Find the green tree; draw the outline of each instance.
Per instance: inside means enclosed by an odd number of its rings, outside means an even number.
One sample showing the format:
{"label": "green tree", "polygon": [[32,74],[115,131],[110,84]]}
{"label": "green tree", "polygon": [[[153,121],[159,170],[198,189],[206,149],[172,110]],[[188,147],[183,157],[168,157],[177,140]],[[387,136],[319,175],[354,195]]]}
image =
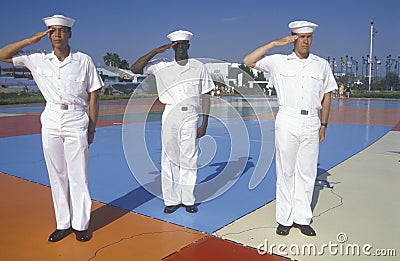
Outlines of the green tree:
{"label": "green tree", "polygon": [[[388,91],[395,90],[396,87],[396,85],[399,90],[400,88],[399,76],[398,74],[394,72],[390,72],[389,74],[389,78]],[[386,76],[381,78],[380,78],[377,83],[377,90],[386,91],[386,84],[387,80]]]}
{"label": "green tree", "polygon": [[103,56],[104,63],[109,66],[111,66],[123,69],[129,69],[129,64],[125,59],[121,60],[120,56],[118,54],[114,53],[107,52],[105,56]]}
{"label": "green tree", "polygon": [[258,70],[257,75],[255,78],[256,81],[266,81],[266,79],[263,72],[259,71]]}
{"label": "green tree", "polygon": [[240,64],[239,67],[239,68],[245,72],[253,79],[255,78],[255,76],[253,72],[250,67],[249,67],[244,64]]}
{"label": "green tree", "polygon": [[129,62],[128,64],[127,60],[123,59],[120,64],[119,68],[128,70],[130,69]]}

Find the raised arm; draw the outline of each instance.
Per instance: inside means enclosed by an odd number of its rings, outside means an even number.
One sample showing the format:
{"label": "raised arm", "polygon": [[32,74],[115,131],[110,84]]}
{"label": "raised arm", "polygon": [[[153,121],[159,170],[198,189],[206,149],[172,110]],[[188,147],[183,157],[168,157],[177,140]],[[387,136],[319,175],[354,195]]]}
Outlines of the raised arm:
{"label": "raised arm", "polygon": [[37,33],[31,37],[12,43],[7,45],[0,49],[0,61],[5,62],[12,63],[12,57],[17,53],[23,48],[29,45],[35,44],[37,43],[53,29],[49,29],[45,31]]}
{"label": "raised arm", "polygon": [[158,54],[161,53],[165,52],[168,49],[175,45],[177,43],[170,43],[154,49],[145,55],[141,57],[131,66],[131,70],[133,73],[142,74],[143,74],[143,70],[144,68],[153,57]]}
{"label": "raised arm", "polygon": [[292,35],[290,36],[286,36],[270,42],[264,45],[259,47],[249,54],[244,58],[244,64],[249,67],[254,68],[257,62],[262,59],[265,54],[273,48],[279,46],[283,46],[289,43],[291,43],[295,41],[298,37],[297,35]]}

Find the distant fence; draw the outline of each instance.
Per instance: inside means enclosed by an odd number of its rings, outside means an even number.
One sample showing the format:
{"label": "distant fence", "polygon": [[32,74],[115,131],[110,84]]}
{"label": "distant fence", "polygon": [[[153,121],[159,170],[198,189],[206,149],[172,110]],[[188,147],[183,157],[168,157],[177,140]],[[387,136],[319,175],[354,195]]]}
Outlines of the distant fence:
{"label": "distant fence", "polygon": [[15,66],[3,68],[0,65],[0,77],[6,77],[21,78],[25,78],[32,79],[32,75],[28,68],[24,67],[13,67]]}

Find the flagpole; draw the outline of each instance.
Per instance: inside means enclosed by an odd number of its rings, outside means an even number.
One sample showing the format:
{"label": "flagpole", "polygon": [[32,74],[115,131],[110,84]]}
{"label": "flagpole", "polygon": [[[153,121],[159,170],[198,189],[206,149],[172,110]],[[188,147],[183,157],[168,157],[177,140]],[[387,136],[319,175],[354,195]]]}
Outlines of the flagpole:
{"label": "flagpole", "polygon": [[368,87],[368,91],[370,91],[371,87],[372,68],[372,58],[373,40],[373,28],[374,20],[371,20],[370,35],[370,52],[368,61],[369,65],[369,78]]}

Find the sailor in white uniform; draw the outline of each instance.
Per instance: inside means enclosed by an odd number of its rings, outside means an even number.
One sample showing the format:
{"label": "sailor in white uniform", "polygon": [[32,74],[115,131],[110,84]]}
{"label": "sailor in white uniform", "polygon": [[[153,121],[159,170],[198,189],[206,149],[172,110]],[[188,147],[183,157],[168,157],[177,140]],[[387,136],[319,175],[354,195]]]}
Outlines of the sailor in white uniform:
{"label": "sailor in white uniform", "polygon": [[[287,235],[292,227],[299,228],[303,234],[310,236],[317,235],[310,225],[312,218],[311,203],[316,176],[319,150],[319,143],[325,139],[325,134],[328,124],[330,105],[331,92],[337,88],[337,84],[327,61],[309,52],[313,38],[313,33],[317,25],[307,21],[295,21],[288,24],[293,34],[270,42],[258,48],[246,56],[244,60],[246,65],[259,70],[270,73],[277,94],[279,109],[275,124],[276,166],[277,183],[276,188],[276,219],[278,223],[277,234],[282,235]],[[286,45],[294,42],[294,51],[288,55],[278,54],[264,55],[275,47]]]}
{"label": "sailor in white uniform", "polygon": [[[31,72],[38,86],[46,101],[46,107],[41,115],[43,151],[48,171],[53,199],[57,228],[50,236],[48,240],[54,242],[61,240],[74,231],[76,235],[76,239],[80,241],[90,241],[91,235],[88,229],[91,210],[91,199],[88,187],[87,169],[88,149],[94,138],[98,112],[98,90],[104,85],[91,59],[88,55],[72,50],[68,44],[72,34],[71,28],[76,20],[60,15],[43,18],[44,23],[49,28],[45,31],[37,33],[33,36],[6,46],[0,49],[0,60],[12,63],[16,66],[26,66]],[[21,51],[21,49],[38,42],[47,35],[53,46],[53,52],[37,52]]]}
{"label": "sailor in white uniform", "polygon": [[[172,213],[183,205],[190,214],[198,211],[195,201],[194,190],[197,174],[197,166],[198,148],[197,139],[205,135],[207,126],[210,103],[208,94],[215,88],[211,77],[203,64],[199,61],[188,57],[189,41],[193,34],[188,31],[180,30],[170,33],[167,37],[173,42],[154,49],[136,61],[130,69],[135,73],[155,74],[159,100],[166,105],[162,118],[162,158],[161,162],[162,192],[165,205],[164,213]],[[155,55],[163,52],[172,47],[175,52],[175,60],[165,59],[150,61]],[[203,114],[201,126],[198,126],[200,108]]]}

